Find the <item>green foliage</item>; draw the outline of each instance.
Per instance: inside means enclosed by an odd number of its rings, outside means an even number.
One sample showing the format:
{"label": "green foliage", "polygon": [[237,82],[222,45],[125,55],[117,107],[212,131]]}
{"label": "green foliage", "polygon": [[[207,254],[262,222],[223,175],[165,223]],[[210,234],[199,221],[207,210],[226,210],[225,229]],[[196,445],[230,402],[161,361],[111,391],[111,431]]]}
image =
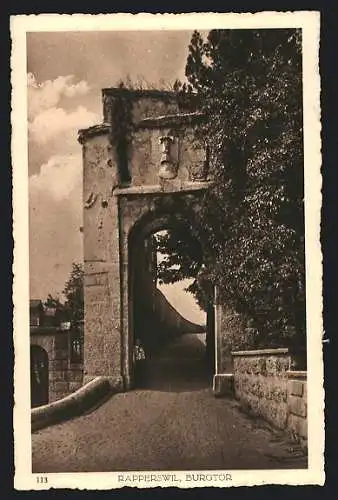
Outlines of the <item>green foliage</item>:
{"label": "green foliage", "polygon": [[155,236],[157,251],[163,254],[163,259],[158,263],[157,274],[161,284],[166,284],[193,277],[197,274],[203,259],[201,247],[198,241],[185,226],[179,224],[164,232],[157,233]]}
{"label": "green foliage", "polygon": [[157,270],[157,274],[160,284],[168,284],[173,283],[187,279],[193,279],[192,283],[185,290],[194,295],[199,305],[202,309],[206,310],[208,301],[205,295],[205,286],[201,286],[201,282],[203,259],[203,252],[199,242],[188,227],[180,222],[175,225],[172,225],[170,229],[155,234],[155,238],[157,251],[162,254],[162,259],[158,261]]}
{"label": "green foliage", "polygon": [[219,285],[221,302],[252,319],[252,325],[259,333],[258,343],[273,345],[305,344],[305,280],[304,245],[302,107],[301,31],[289,29],[268,30],[215,30],[210,32],[206,41],[196,32],[192,36],[186,68],[187,83],[180,88],[180,105],[185,109],[197,108],[205,113],[205,122],[198,130],[197,139],[205,141],[209,147],[210,170],[215,182],[204,198],[199,215],[201,241],[207,242],[208,253],[203,258],[208,262],[205,282]]}
{"label": "green foliage", "polygon": [[69,319],[75,324],[84,319],[84,270],[82,265],[77,263],[73,263],[71,272],[69,278],[65,284],[63,292],[66,298],[66,302],[65,305],[69,312]]}

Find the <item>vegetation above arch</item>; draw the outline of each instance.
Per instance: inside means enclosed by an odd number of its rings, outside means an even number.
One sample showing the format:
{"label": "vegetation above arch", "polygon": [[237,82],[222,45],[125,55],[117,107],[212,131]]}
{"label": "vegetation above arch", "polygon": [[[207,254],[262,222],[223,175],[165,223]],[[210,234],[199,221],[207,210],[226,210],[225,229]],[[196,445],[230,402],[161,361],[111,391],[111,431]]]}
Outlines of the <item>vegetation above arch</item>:
{"label": "vegetation above arch", "polygon": [[[221,302],[248,317],[256,332],[256,345],[305,345],[305,273],[304,250],[302,91],[301,30],[292,29],[261,30],[212,30],[205,41],[197,31],[192,35],[186,67],[187,84],[175,84],[182,109],[203,111],[207,120],[197,131],[196,139],[204,141],[209,147],[210,169],[215,181],[213,187],[206,193],[198,213],[200,238],[207,242],[206,268],[196,282],[196,288],[203,289],[209,300],[213,284],[219,285]],[[179,274],[187,276],[194,273],[198,260],[188,235],[174,229],[159,244],[163,251],[175,247],[175,240],[180,252],[175,258],[181,269],[179,273],[170,271],[170,261],[160,263],[159,274],[168,282],[175,282]]]}

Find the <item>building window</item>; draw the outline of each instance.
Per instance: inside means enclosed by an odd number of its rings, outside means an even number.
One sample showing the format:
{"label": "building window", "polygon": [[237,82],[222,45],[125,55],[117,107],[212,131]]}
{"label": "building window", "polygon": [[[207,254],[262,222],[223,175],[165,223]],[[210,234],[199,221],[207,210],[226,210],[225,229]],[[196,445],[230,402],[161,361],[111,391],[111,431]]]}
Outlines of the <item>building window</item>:
{"label": "building window", "polygon": [[73,328],[70,332],[70,363],[73,364],[82,364],[83,362],[83,336],[81,328]]}

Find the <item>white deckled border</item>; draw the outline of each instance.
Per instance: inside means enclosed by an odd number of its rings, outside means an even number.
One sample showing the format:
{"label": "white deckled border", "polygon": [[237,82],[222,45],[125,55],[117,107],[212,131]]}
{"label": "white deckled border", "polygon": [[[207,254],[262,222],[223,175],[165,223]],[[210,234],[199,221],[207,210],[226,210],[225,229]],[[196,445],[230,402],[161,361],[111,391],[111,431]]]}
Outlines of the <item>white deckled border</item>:
{"label": "white deckled border", "polygon": [[[20,490],[57,488],[108,489],[130,486],[138,487],[179,486],[183,488],[212,486],[223,487],[229,486],[279,484],[299,485],[304,484],[324,484],[324,401],[322,345],[322,257],[320,243],[321,178],[320,102],[319,53],[319,34],[320,18],[318,12],[299,11],[282,13],[268,12],[252,14],[219,14],[215,13],[159,14],[68,15],[51,14],[12,16],[10,23],[12,42],[12,135],[14,239],[14,276],[13,299],[14,303],[15,393],[14,425],[15,465],[15,488]],[[307,330],[308,366],[309,440],[309,468],[305,470],[287,470],[225,471],[233,476],[231,481],[208,483],[201,481],[185,481],[186,472],[177,471],[176,477],[183,480],[180,484],[167,481],[150,483],[145,481],[129,484],[118,482],[118,473],[86,473],[48,474],[48,484],[39,484],[31,470],[30,405],[29,369],[29,342],[28,189],[26,63],[26,33],[30,31],[67,31],[186,30],[197,29],[201,30],[247,28],[282,28],[303,28],[304,135],[306,262]],[[193,471],[203,475],[207,471]],[[173,474],[162,470],[160,474]]]}

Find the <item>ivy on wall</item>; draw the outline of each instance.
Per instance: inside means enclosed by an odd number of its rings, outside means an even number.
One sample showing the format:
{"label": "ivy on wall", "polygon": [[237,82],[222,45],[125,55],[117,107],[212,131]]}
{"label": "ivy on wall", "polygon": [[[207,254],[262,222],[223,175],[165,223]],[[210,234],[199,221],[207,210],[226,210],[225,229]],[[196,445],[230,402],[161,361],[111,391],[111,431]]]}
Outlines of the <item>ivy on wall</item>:
{"label": "ivy on wall", "polygon": [[[214,182],[201,201],[198,212],[200,239],[207,242],[211,250],[207,256],[205,281],[218,286],[220,304],[230,308],[251,320],[251,332],[258,332],[253,340],[256,346],[269,347],[283,346],[301,348],[306,346],[304,221],[302,99],[302,82],[301,31],[289,29],[263,30],[212,30],[205,41],[198,32],[194,32],[191,40],[185,74],[189,84],[175,85],[180,97],[181,110],[202,112],[205,118],[196,131],[197,138],[209,145],[210,174]],[[174,247],[174,239],[182,238],[172,230],[167,243]],[[189,254],[181,257],[182,266],[195,256],[191,250]],[[181,246],[182,250],[189,249],[189,245]]]}
{"label": "ivy on wall", "polygon": [[[120,182],[128,184],[131,180],[131,177],[129,169],[129,155],[131,139],[131,135],[133,131],[132,110],[132,99],[129,92],[122,92],[119,94],[115,95],[110,104],[111,108],[110,137],[110,142],[115,148],[120,178]],[[123,82],[118,85],[121,90],[126,88]]]}

